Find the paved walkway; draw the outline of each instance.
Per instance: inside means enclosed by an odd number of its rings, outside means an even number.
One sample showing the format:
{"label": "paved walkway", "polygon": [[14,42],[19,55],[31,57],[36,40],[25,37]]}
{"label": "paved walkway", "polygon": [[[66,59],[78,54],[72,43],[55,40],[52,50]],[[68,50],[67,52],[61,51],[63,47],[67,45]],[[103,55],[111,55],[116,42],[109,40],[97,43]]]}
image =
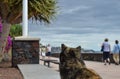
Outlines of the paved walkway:
{"label": "paved walkway", "polygon": [[[36,65],[32,64],[28,65],[24,66],[26,65],[19,65],[19,67],[21,71],[22,72],[24,77],[26,78],[24,79],[60,79],[58,69],[59,71],[59,67],[58,64],[50,63],[50,67],[44,66],[42,65],[44,65],[43,61],[40,61],[40,64]],[[92,69],[96,71],[103,79],[120,79],[120,65],[117,65],[117,66],[113,64],[109,65],[105,65],[101,62],[89,61],[85,61],[85,63],[87,67]],[[58,58],[50,58],[53,59],[59,60]],[[41,69],[41,67],[44,68],[44,69]],[[44,72],[44,76],[43,78],[43,74]],[[48,74],[51,73],[50,75]],[[45,71],[43,70],[45,69]],[[42,71],[42,75],[41,73]],[[54,78],[55,77],[57,78]]]}
{"label": "paved walkway", "polygon": [[104,64],[100,62],[86,61],[85,62],[87,67],[93,69],[104,79],[120,79],[120,65],[117,65],[117,66],[113,64],[109,65],[104,65]]}
{"label": "paved walkway", "polygon": [[[107,65],[109,64],[105,65],[103,65],[105,64],[101,62],[89,61],[85,61],[85,63],[87,67],[92,69],[96,71],[103,79],[120,79],[120,65],[114,65],[116,64]],[[51,63],[50,65],[51,67],[50,68],[54,70],[58,70],[57,71],[59,70],[59,66],[57,64]],[[51,58],[53,59],[60,60],[57,58]],[[43,62],[41,62],[39,63],[43,65]]]}

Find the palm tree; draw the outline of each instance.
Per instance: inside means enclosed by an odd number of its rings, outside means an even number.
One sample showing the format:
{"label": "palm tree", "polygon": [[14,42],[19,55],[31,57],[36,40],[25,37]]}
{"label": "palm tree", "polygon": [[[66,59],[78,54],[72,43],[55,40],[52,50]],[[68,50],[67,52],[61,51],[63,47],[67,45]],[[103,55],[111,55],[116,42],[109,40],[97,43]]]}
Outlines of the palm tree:
{"label": "palm tree", "polygon": [[[22,1],[24,0],[0,0],[0,16],[2,20],[3,26],[2,34],[0,40],[0,53],[2,52],[2,48],[4,48],[5,47],[6,39],[9,33],[11,24],[14,24],[21,23],[22,19]],[[39,20],[41,22],[50,23],[50,20],[55,16],[56,12],[56,7],[57,9],[56,4],[57,4],[55,0],[28,0],[28,19],[33,18],[31,19]]]}

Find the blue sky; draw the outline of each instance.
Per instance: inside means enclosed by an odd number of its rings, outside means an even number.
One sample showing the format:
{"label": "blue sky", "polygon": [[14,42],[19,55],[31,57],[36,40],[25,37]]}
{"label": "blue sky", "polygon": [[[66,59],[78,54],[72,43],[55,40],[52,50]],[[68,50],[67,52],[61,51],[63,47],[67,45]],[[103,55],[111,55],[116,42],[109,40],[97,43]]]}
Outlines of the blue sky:
{"label": "blue sky", "polygon": [[61,46],[61,43],[63,43],[71,47],[76,47],[80,45],[82,48],[89,49],[100,50],[101,43],[102,43],[105,38],[109,38],[111,46],[113,46],[114,42],[116,39],[120,40],[120,18],[120,0],[58,0],[58,5],[59,7],[58,12],[55,19],[54,19],[50,25],[47,25],[40,23],[33,22],[29,21],[29,36],[31,36],[41,38],[41,40],[40,42],[45,45],[49,43],[50,44],[53,46]]}

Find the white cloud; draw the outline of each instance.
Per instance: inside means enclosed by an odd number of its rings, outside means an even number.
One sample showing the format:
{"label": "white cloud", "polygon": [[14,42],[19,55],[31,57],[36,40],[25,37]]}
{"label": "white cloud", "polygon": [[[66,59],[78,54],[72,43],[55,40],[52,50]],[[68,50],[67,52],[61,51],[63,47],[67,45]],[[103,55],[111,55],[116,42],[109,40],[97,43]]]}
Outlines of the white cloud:
{"label": "white cloud", "polygon": [[[29,30],[30,30],[29,34],[32,36],[37,36],[41,38],[41,43],[46,44],[50,43],[51,45],[56,46],[60,46],[62,42],[63,43],[68,44],[66,45],[75,47],[81,45],[83,48],[90,49],[100,50],[100,46],[106,37],[110,39],[111,46],[112,44],[113,46],[115,40],[117,39],[120,40],[119,33],[120,35],[120,21],[119,23],[120,18],[119,13],[120,15],[120,9],[118,9],[120,5],[119,1],[115,0],[110,0],[112,1],[106,0],[85,0],[76,0],[78,1],[70,0],[62,0],[61,6],[62,4],[63,6],[61,9],[61,15],[55,18],[59,18],[53,24],[48,27],[38,24],[30,24],[30,26]],[[71,15],[72,13],[72,17]]]}
{"label": "white cloud", "polygon": [[61,10],[61,13],[64,14],[71,14],[81,10],[85,10],[90,8],[90,7],[82,5],[81,6],[73,7],[74,8],[65,9]]}

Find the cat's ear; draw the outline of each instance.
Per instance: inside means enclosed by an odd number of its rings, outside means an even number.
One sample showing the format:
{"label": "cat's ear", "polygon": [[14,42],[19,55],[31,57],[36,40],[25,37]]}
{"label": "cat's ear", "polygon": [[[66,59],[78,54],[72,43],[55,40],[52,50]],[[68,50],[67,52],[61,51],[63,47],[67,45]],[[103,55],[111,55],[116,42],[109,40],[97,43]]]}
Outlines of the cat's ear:
{"label": "cat's ear", "polygon": [[62,50],[66,49],[68,47],[66,45],[62,44],[61,45]]}
{"label": "cat's ear", "polygon": [[81,50],[81,46],[79,46],[77,47],[75,48]]}

